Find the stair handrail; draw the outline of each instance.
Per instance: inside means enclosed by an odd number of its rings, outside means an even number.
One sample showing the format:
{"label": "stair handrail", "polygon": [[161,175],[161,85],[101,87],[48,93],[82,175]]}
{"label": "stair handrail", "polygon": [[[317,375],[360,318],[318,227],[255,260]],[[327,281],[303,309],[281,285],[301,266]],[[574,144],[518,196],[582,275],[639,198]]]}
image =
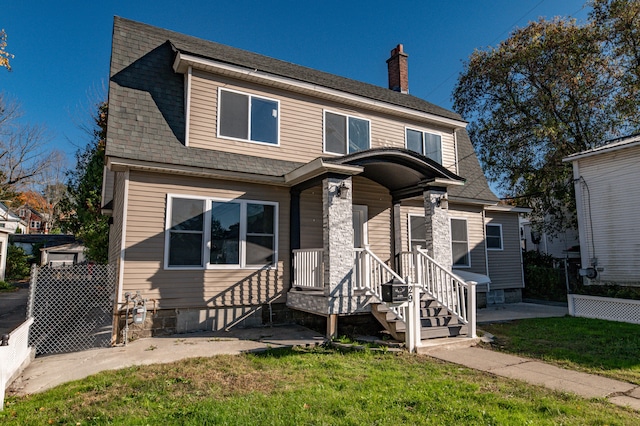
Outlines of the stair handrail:
{"label": "stair handrail", "polygon": [[439,264],[432,258],[421,247],[415,246],[413,260],[415,272],[415,279],[421,285],[424,292],[434,299],[465,324],[471,325],[472,330],[471,334],[475,335],[475,282],[466,282],[462,279],[446,268]]}
{"label": "stair handrail", "polygon": [[[356,287],[360,289],[365,289],[378,299],[380,303],[386,306],[401,321],[406,322],[406,317],[405,308],[408,303],[396,304],[392,304],[384,302],[382,294],[382,284],[395,280],[399,283],[406,285],[408,282],[399,275],[370,250],[369,246],[365,244],[364,248],[355,248],[355,259],[357,274]],[[384,274],[392,279],[384,279],[383,274]]]}

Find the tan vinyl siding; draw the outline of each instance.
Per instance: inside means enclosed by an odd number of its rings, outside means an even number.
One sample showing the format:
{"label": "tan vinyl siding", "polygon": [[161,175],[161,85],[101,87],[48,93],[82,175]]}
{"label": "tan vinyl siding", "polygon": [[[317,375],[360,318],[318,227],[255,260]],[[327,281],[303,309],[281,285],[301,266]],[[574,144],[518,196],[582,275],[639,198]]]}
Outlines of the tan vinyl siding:
{"label": "tan vinyl siding", "polygon": [[[365,110],[359,110],[332,102],[227,78],[194,70],[191,83],[191,103],[189,137],[189,147],[200,148],[300,162],[307,162],[324,155],[331,155],[323,152],[323,119],[325,110],[371,120],[371,148],[390,147],[405,148],[405,126],[436,133],[440,133],[442,137],[443,165],[455,172],[455,149],[453,139],[453,130],[416,121],[405,121],[393,116]],[[280,142],[279,146],[217,137],[217,100],[219,87],[277,100],[280,104],[279,118]]]}
{"label": "tan vinyl siding", "polygon": [[304,191],[300,195],[300,220],[301,226],[300,237],[301,249],[323,249],[323,214],[322,191],[322,187],[319,185]]}
{"label": "tan vinyl siding", "polygon": [[454,204],[449,202],[449,217],[454,218],[467,219],[467,229],[471,262],[471,268],[459,268],[472,272],[487,275],[484,236],[484,226],[482,214],[482,207],[476,206]]}
{"label": "tan vinyl siding", "polygon": [[[582,211],[580,226],[581,230],[582,267],[589,267],[591,258],[597,258],[597,267],[601,269],[595,282],[608,282],[637,284],[640,280],[638,272],[638,260],[640,256],[640,229],[639,223],[640,199],[640,146],[636,146],[596,155],[578,160],[579,172],[586,185],[581,180],[578,184],[583,196],[577,199],[577,208]],[[593,238],[590,237],[593,229]]]}
{"label": "tan vinyl siding", "polygon": [[520,246],[518,214],[514,213],[494,212],[486,212],[486,224],[498,224],[502,225],[502,236],[503,250],[487,250],[487,254],[489,263],[489,276],[491,280],[491,290],[518,288],[524,288],[522,265],[521,250]]}
{"label": "tan vinyl siding", "polygon": [[[289,192],[285,189],[258,185],[138,172],[131,172],[129,187],[129,192],[124,280],[124,292],[140,291],[143,297],[157,300],[159,308],[189,308],[263,304],[269,302],[282,302],[289,282]],[[167,194],[210,197],[233,198],[278,202],[278,266],[273,269],[220,269],[198,270],[164,270],[164,234]]]}
{"label": "tan vinyl siding", "polygon": [[367,223],[368,243],[373,253],[385,262],[390,262],[392,258],[391,248],[392,244],[391,219],[392,206],[389,191],[384,187],[368,179],[357,176],[353,178],[353,204],[358,205],[366,205],[368,217]]}
{"label": "tan vinyl siding", "polygon": [[[450,202],[448,215],[453,218],[465,219],[467,222],[467,229],[469,244],[471,267],[460,268],[473,272],[481,274],[487,274],[486,267],[484,245],[484,235],[482,217],[482,208],[480,207],[455,204]],[[424,216],[424,208],[422,200],[412,200],[403,202],[400,210],[401,214],[401,226],[402,246],[401,251],[410,251],[409,242],[409,231],[408,227],[409,215]]]}

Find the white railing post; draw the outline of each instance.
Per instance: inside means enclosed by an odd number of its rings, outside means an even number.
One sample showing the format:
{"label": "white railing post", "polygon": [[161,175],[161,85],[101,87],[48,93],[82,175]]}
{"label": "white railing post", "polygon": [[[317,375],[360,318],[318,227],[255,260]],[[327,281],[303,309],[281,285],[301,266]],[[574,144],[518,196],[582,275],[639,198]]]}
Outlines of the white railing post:
{"label": "white railing post", "polygon": [[[369,251],[369,245],[365,245],[363,255],[363,271],[362,271],[364,278],[364,287],[370,289],[372,288],[371,284],[371,263]],[[376,287],[375,292],[378,292],[378,289]]]}
{"label": "white railing post", "polygon": [[470,338],[477,338],[476,327],[476,288],[477,282],[473,281],[468,281],[467,308],[468,328],[468,334]]}
{"label": "white railing post", "polygon": [[412,281],[411,277],[407,277],[408,294],[409,298],[407,307],[406,308],[406,318],[405,343],[407,348],[410,353],[416,352],[417,348],[421,345],[421,327],[420,300],[421,290],[419,284]]}

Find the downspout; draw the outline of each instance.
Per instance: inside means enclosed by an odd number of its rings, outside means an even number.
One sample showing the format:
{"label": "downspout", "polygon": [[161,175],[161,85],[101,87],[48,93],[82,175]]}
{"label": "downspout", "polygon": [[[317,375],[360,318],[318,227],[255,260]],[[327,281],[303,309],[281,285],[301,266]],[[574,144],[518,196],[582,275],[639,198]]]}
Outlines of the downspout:
{"label": "downspout", "polygon": [[190,132],[189,133],[190,126],[190,111],[191,95],[192,73],[192,66],[189,66],[186,74],[185,75],[185,97],[184,101],[185,109],[185,138],[184,143],[187,148],[189,146]]}
{"label": "downspout", "polygon": [[[488,254],[486,236],[486,212],[483,208],[482,212],[483,232],[484,249],[485,255],[485,268],[486,274],[490,279],[489,270],[489,265]],[[490,283],[487,283],[487,292],[491,291],[490,290]]]}
{"label": "downspout", "polygon": [[457,133],[457,129],[454,129],[453,136],[454,137],[455,163],[456,175],[459,175],[459,163],[458,150]]}
{"label": "downspout", "polygon": [[129,168],[123,172],[124,183],[123,194],[123,205],[121,215],[122,224],[121,227],[120,251],[118,261],[118,274],[116,288],[117,288],[114,303],[114,317],[112,327],[112,344],[117,343],[117,335],[119,316],[119,305],[123,295],[124,268],[125,264],[125,255],[126,233],[127,221],[128,201],[129,179]]}

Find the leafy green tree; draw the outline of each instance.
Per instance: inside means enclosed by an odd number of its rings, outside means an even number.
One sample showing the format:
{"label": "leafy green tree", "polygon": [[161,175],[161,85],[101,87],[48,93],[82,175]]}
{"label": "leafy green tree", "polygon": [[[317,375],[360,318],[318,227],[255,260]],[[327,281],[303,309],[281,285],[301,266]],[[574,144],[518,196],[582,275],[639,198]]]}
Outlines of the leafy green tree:
{"label": "leafy green tree", "polygon": [[[579,25],[573,20],[555,18],[551,20],[541,19],[515,31],[496,47],[475,51],[466,63],[454,91],[454,109],[470,121],[469,133],[488,177],[505,194],[532,208],[536,217],[547,218],[544,229],[552,233],[575,224],[575,205],[571,165],[562,162],[563,157],[596,146],[604,140],[635,131],[638,127],[638,103],[633,101],[638,92],[630,89],[635,78],[628,77],[629,67],[637,67],[631,46],[638,40],[638,24],[635,19],[627,19],[626,24],[636,26],[623,34],[616,26],[617,19],[612,4],[623,3],[638,8],[640,0],[594,1],[596,8],[586,23]],[[620,40],[625,37],[632,40],[623,45]],[[607,28],[601,22],[610,22]]]}
{"label": "leafy green tree", "polygon": [[108,110],[107,103],[104,102],[98,105],[98,111],[95,120],[95,127],[93,131],[93,141],[84,149],[76,153],[77,164],[75,169],[70,171],[68,175],[67,194],[61,203],[62,209],[68,217],[64,227],[82,240],[87,249],[86,255],[90,259],[100,263],[106,263],[108,259],[108,236],[109,232],[108,217],[101,213],[101,194],[105,153],[106,127]]}
{"label": "leafy green tree", "polygon": [[14,281],[21,280],[28,277],[30,273],[29,257],[24,250],[20,247],[12,245],[9,245],[7,249],[6,278],[9,281]]}

